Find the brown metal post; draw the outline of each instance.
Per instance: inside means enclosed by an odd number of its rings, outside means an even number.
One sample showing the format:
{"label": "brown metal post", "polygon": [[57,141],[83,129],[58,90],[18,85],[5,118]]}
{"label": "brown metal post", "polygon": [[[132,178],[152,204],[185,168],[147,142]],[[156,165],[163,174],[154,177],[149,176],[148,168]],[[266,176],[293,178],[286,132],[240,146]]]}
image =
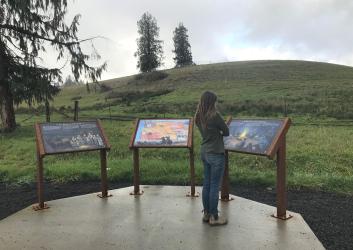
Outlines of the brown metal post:
{"label": "brown metal post", "polygon": [[101,170],[101,194],[99,194],[97,195],[101,198],[106,198],[113,195],[108,195],[108,187],[107,168],[107,153],[106,149],[101,149],[100,152]]}
{"label": "brown metal post", "polygon": [[33,206],[33,209],[36,210],[41,210],[49,208],[49,206],[48,205],[44,203],[44,197],[43,193],[44,191],[43,184],[44,180],[43,167],[43,158],[38,152],[37,154],[37,190],[38,200],[38,204]]}
{"label": "brown metal post", "polygon": [[131,193],[129,194],[134,195],[140,195],[144,192],[142,191],[140,191],[140,182],[139,165],[139,149],[137,148],[133,148],[133,158],[134,176],[134,191]]}
{"label": "brown metal post", "polygon": [[229,193],[229,151],[227,150],[225,150],[225,166],[223,178],[222,182],[221,193],[221,200],[224,201],[230,201],[234,199],[232,198],[230,198]]}
{"label": "brown metal post", "polygon": [[79,102],[78,100],[75,101],[74,112],[74,121],[78,121],[78,116]]}
{"label": "brown metal post", "polygon": [[191,189],[190,193],[187,194],[187,196],[194,197],[198,197],[199,195],[199,194],[195,192],[195,174],[194,157],[194,151],[192,146],[190,149],[189,147],[189,158],[190,176],[190,183]]}
{"label": "brown metal post", "polygon": [[189,123],[189,130],[188,143],[187,143],[189,151],[189,158],[190,176],[190,184],[191,188],[190,192],[188,192],[186,196],[191,197],[197,197],[199,196],[199,192],[195,192],[195,166],[194,161],[195,163],[194,156],[194,152],[193,139],[194,141],[193,134],[193,130],[194,126],[193,125],[194,123],[193,118],[190,118]]}
{"label": "brown metal post", "polygon": [[287,201],[286,178],[286,141],[285,134],[280,141],[280,145],[277,152],[277,213],[273,216],[275,217],[284,220],[291,218],[292,216],[286,214]]}
{"label": "brown metal post", "polygon": [[43,187],[43,159],[38,153],[37,158],[37,162],[38,166],[37,171],[37,186],[38,198],[38,202],[39,208],[43,209],[44,207]]}

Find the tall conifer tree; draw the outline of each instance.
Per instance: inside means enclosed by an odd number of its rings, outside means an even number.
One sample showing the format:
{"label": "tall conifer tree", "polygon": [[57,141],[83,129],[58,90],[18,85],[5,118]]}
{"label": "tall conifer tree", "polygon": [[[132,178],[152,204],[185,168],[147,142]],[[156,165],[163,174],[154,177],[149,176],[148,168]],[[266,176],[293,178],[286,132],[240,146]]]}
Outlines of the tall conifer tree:
{"label": "tall conifer tree", "polygon": [[[53,96],[59,92],[59,88],[53,83],[62,82],[61,72],[61,68],[50,68],[39,60],[40,53],[44,53],[49,46],[56,52],[58,61],[68,54],[68,59],[75,79],[78,80],[82,74],[94,81],[100,78],[102,72],[107,65],[104,63],[98,67],[92,67],[86,62],[92,57],[81,51],[81,43],[85,41],[92,40],[92,38],[83,40],[79,39],[77,34],[80,15],[76,15],[68,26],[65,22],[67,10],[67,0],[1,0],[0,5],[0,111],[3,128],[8,131],[14,130],[16,126],[14,104],[18,104],[24,101],[30,104],[33,102],[44,102],[53,98]],[[92,58],[99,58],[99,55],[95,54]]]}
{"label": "tall conifer tree", "polygon": [[188,40],[188,36],[186,27],[181,23],[180,23],[178,27],[175,28],[174,33],[173,39],[174,43],[174,48],[173,52],[175,53],[174,62],[175,60],[176,67],[180,67],[189,65],[193,64],[192,57],[191,48],[190,44]]}
{"label": "tall conifer tree", "polygon": [[137,22],[138,28],[138,32],[140,36],[137,40],[137,52],[135,52],[135,55],[138,59],[137,66],[141,72],[150,72],[162,65],[163,53],[162,45],[162,41],[158,39],[159,37],[159,29],[156,19],[149,13],[147,12],[142,15],[141,19]]}

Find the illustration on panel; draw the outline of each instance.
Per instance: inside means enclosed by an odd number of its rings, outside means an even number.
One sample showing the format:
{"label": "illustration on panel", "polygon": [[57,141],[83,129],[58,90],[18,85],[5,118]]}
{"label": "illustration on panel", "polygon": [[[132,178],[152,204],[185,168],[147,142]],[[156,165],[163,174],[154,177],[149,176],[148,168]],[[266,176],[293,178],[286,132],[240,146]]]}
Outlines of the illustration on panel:
{"label": "illustration on panel", "polygon": [[41,124],[41,128],[44,147],[46,153],[54,153],[76,151],[96,149],[105,148],[106,146],[104,143],[103,138],[99,129],[96,122],[78,122],[76,123],[53,123]]}
{"label": "illustration on panel", "polygon": [[232,120],[229,125],[230,135],[224,138],[225,149],[230,150],[251,153],[264,155],[268,154],[269,148],[283,124],[283,121],[279,120],[242,120],[238,119],[236,120]]}
{"label": "illustration on panel", "polygon": [[143,119],[139,121],[139,122],[134,142],[134,146],[154,146],[161,147],[165,146],[169,147],[178,146],[187,146],[188,144],[189,123],[190,123],[189,119],[159,119],[153,120]]}

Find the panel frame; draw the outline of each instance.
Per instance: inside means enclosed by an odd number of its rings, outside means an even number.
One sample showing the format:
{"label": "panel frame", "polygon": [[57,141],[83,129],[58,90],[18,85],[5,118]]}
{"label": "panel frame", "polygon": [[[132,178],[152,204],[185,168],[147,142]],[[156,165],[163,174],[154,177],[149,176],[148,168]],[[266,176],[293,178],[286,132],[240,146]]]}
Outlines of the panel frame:
{"label": "panel frame", "polygon": [[[34,123],[36,141],[37,167],[37,186],[38,204],[34,205],[33,208],[36,212],[44,209],[48,209],[50,207],[44,201],[44,157],[47,155],[53,155],[73,153],[93,151],[100,151],[101,183],[101,194],[96,195],[101,198],[107,198],[111,196],[108,192],[107,162],[107,153],[111,148],[111,146],[104,130],[99,119],[91,121],[58,122],[52,123]],[[45,151],[45,145],[44,145],[42,129],[41,125],[48,124],[72,124],[75,123],[95,123],[99,131],[103,141],[105,147],[77,150],[61,151],[53,152],[49,153]]]}
{"label": "panel frame", "polygon": [[[66,122],[44,123],[35,123],[37,149],[40,156],[43,157],[47,155],[54,155],[63,154],[76,153],[94,151],[105,150],[109,151],[111,148],[111,146],[104,130],[99,119],[91,121],[82,121],[76,122],[78,121]],[[104,143],[104,147],[86,149],[72,150],[66,151],[46,152],[45,149],[43,134],[41,125],[60,124],[73,124],[75,123],[95,123],[99,131],[101,136]]]}
{"label": "panel frame", "polygon": [[246,120],[253,121],[283,121],[282,126],[278,129],[276,134],[275,134],[274,138],[271,143],[268,147],[268,151],[265,153],[261,153],[251,152],[239,150],[225,148],[226,151],[254,155],[266,156],[270,159],[273,159],[278,149],[281,140],[286,134],[290,126],[291,122],[290,118],[278,119],[265,119],[247,118],[243,119],[239,118],[233,119],[230,115],[225,123],[229,126],[230,125],[232,121],[242,121]]}
{"label": "panel frame", "polygon": [[[192,148],[193,146],[193,138],[192,140],[193,134],[193,118],[137,118],[135,122],[135,128],[130,141],[129,147],[130,149],[139,148]],[[135,141],[140,122],[144,120],[189,120],[188,137],[187,142],[186,140],[186,145],[176,145],[172,146],[164,145],[135,145]]]}
{"label": "panel frame", "polygon": [[221,201],[231,201],[232,199],[229,195],[229,152],[234,152],[238,153],[255,155],[266,156],[271,160],[277,155],[276,166],[277,166],[276,185],[276,204],[277,209],[275,213],[271,216],[275,218],[283,220],[287,220],[293,217],[293,216],[287,213],[287,184],[286,177],[287,179],[286,152],[286,135],[291,124],[291,119],[287,117],[283,119],[233,119],[230,115],[226,122],[229,127],[232,120],[245,120],[268,121],[283,121],[282,126],[278,130],[272,141],[272,143],[268,146],[268,150],[267,154],[263,154],[252,152],[241,151],[239,150],[225,149],[225,155],[226,159],[225,164],[225,170],[222,183],[221,196]]}
{"label": "panel frame", "polygon": [[[184,148],[188,149],[189,153],[190,180],[190,191],[186,196],[193,198],[199,196],[199,193],[195,191],[195,175],[194,152],[194,142],[193,138],[194,120],[193,118],[137,118],[135,121],[135,126],[134,130],[130,139],[129,148],[133,154],[133,174],[134,190],[129,194],[137,196],[141,195],[145,192],[140,189],[140,172],[139,149],[142,148],[155,148],[153,149],[160,148],[158,149],[165,148]],[[188,137],[185,145],[168,146],[164,145],[134,145],[138,128],[141,120],[189,120]]]}

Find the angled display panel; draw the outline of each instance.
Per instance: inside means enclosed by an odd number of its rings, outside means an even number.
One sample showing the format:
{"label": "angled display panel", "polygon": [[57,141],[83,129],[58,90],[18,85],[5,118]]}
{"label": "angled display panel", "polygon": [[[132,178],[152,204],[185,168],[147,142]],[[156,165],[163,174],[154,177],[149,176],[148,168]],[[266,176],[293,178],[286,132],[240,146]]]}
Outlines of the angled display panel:
{"label": "angled display panel", "polygon": [[140,119],[137,124],[133,141],[133,147],[189,147],[190,125],[190,119]]}
{"label": "angled display panel", "polygon": [[105,141],[102,131],[100,127],[96,121],[90,122],[83,122],[61,123],[47,123],[39,124],[41,133],[42,141],[44,148],[45,154],[53,154],[73,152],[82,151],[86,151],[103,149],[108,148]]}
{"label": "angled display panel", "polygon": [[272,154],[272,150],[277,142],[278,138],[284,130],[285,120],[272,120],[258,119],[254,120],[248,119],[231,119],[228,125],[229,127],[230,135],[224,138],[225,149],[231,151],[262,155],[268,156]]}
{"label": "angled display panel", "polygon": [[49,206],[44,203],[44,157],[48,155],[72,153],[97,150],[100,151],[101,173],[101,185],[102,193],[98,195],[101,198],[106,198],[112,195],[108,195],[107,172],[107,151],[110,150],[110,145],[99,120],[95,121],[77,122],[43,123],[35,123],[37,154],[37,181],[38,205],[33,206],[33,210],[40,210],[49,208]]}

